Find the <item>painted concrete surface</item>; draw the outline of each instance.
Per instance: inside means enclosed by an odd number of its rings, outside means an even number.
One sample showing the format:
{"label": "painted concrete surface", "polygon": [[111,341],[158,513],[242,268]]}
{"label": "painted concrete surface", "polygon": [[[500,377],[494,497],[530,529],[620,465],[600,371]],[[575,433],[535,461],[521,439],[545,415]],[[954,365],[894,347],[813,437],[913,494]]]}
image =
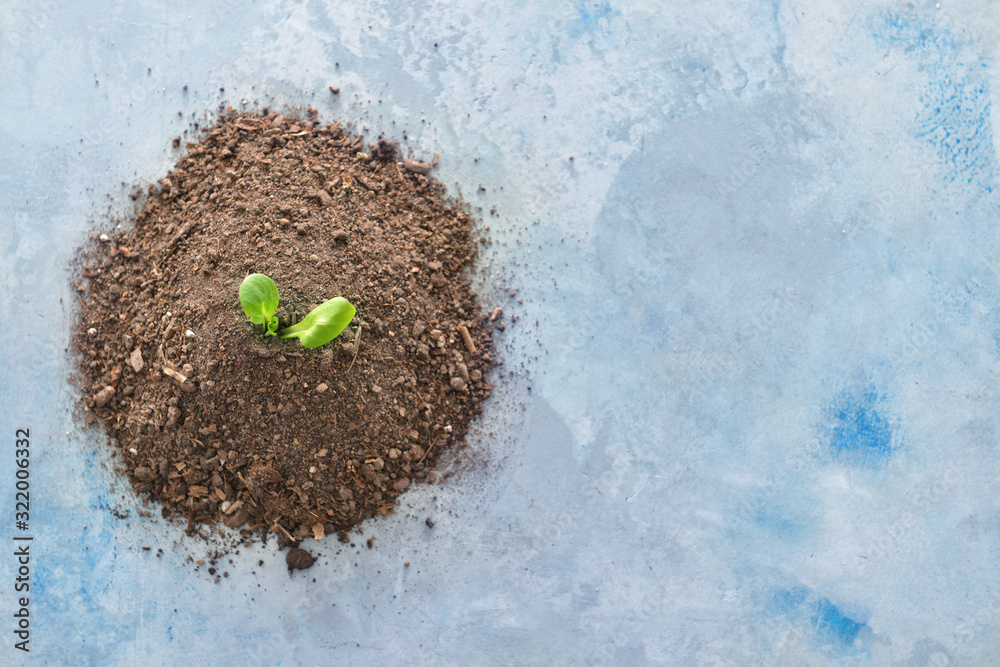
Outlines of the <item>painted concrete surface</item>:
{"label": "painted concrete surface", "polygon": [[[0,557],[4,664],[175,665],[451,664],[460,665],[985,665],[1000,660],[996,434],[1000,370],[996,158],[991,109],[1000,18],[991,3],[508,2],[293,1],[102,5],[53,1],[8,3],[0,14],[0,304],[5,315],[0,383],[6,462],[0,466],[0,539],[31,535],[31,654],[14,649],[16,558]],[[475,278],[484,302],[519,318],[499,339],[505,359],[495,392],[450,483],[409,492],[399,514],[367,526],[352,548],[329,540],[309,546],[323,558],[308,574],[289,578],[273,545],[241,549],[219,584],[187,564],[207,547],[153,517],[109,471],[108,447],[74,425],[68,332],[74,300],[67,266],[89,230],[128,210],[130,188],[162,177],[178,157],[169,142],[224,106],[282,108],[316,106],[324,119],[349,121],[367,136],[399,139],[413,158],[440,158],[436,175],[478,210],[483,247]],[[14,432],[31,430],[31,520],[26,532],[14,526]]]}

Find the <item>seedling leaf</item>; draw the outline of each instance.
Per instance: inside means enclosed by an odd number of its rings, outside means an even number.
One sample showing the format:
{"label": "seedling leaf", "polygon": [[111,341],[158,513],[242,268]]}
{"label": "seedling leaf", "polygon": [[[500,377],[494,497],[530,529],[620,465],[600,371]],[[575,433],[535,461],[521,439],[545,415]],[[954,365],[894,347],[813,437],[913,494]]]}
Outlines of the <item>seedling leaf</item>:
{"label": "seedling leaf", "polygon": [[276,335],[278,321],[275,315],[279,301],[279,293],[273,280],[266,275],[257,273],[247,276],[241,285],[239,291],[239,298],[243,311],[251,322],[265,326],[265,334],[270,335]]}
{"label": "seedling leaf", "polygon": [[341,297],[336,297],[325,302],[315,308],[309,313],[297,324],[283,329],[278,333],[278,337],[283,339],[298,337],[304,348],[316,348],[329,342],[338,336],[347,326],[355,316],[356,310],[347,300]]}

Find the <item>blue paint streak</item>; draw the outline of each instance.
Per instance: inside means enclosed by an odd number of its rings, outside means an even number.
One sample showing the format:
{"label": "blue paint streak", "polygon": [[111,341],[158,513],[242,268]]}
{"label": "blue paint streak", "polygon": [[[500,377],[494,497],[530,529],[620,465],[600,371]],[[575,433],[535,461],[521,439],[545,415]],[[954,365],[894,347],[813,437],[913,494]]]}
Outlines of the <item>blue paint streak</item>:
{"label": "blue paint streak", "polygon": [[772,609],[779,614],[786,615],[794,611],[804,603],[811,593],[810,589],[803,587],[793,587],[789,589],[779,590],[772,593]]}
{"label": "blue paint streak", "polygon": [[826,643],[831,643],[843,648],[851,648],[863,627],[867,627],[865,623],[855,621],[847,616],[826,598],[821,598],[817,604],[816,611],[812,618],[812,622],[817,631],[818,638],[822,639]]}
{"label": "blue paint streak", "polygon": [[754,520],[757,527],[768,534],[768,539],[774,540],[787,539],[794,539],[800,537],[809,526],[809,521],[788,516],[791,510],[783,508],[774,508],[770,511],[764,510],[757,513]]}
{"label": "blue paint streak", "polygon": [[884,398],[874,386],[869,385],[860,393],[842,395],[828,410],[830,447],[837,456],[848,462],[869,466],[875,466],[882,463],[892,455],[893,432],[889,422],[883,413]]}
{"label": "blue paint streak", "polygon": [[964,45],[951,34],[936,27],[926,27],[917,15],[886,13],[876,19],[873,37],[877,43],[902,50],[910,57],[920,61],[929,75],[929,81],[920,98],[923,108],[918,114],[914,134],[935,146],[939,157],[944,165],[946,182],[973,186],[976,190],[991,192],[995,174],[995,154],[992,137],[991,98],[986,60],[979,55],[962,52]]}
{"label": "blue paint streak", "polygon": [[607,34],[610,30],[610,24],[613,19],[621,15],[620,11],[613,8],[609,2],[589,2],[585,0],[576,2],[576,8],[579,13],[578,19],[567,27],[568,34],[574,38],[579,38],[588,33],[595,34]]}
{"label": "blue paint streak", "polygon": [[[980,63],[977,71],[970,69],[953,78],[951,74],[945,73],[930,84],[928,92],[920,98],[925,108],[918,117],[919,127],[916,136],[925,138],[937,146],[939,155],[951,169],[955,180],[963,180],[968,184],[993,175],[994,152],[991,133],[991,106],[984,62]],[[990,190],[991,186],[988,180],[983,182],[984,189]]]}
{"label": "blue paint streak", "polygon": [[814,630],[813,641],[818,648],[830,657],[838,657],[868,654],[871,638],[871,631],[865,622],[856,620],[845,613],[827,598],[804,586],[794,586],[789,588],[772,591],[769,603],[769,612],[785,617],[790,624],[810,624]]}
{"label": "blue paint streak", "polygon": [[581,2],[577,4],[580,12],[580,20],[585,24],[597,27],[601,19],[609,20],[620,15],[620,11],[613,9],[609,2],[591,3]]}

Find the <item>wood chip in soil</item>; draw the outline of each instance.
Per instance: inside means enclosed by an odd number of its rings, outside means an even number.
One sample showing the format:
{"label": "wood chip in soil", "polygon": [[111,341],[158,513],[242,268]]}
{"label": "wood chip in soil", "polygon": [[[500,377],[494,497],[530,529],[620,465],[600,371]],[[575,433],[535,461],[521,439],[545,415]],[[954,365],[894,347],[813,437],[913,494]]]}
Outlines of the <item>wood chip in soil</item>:
{"label": "wood chip in soil", "polygon": [[[72,340],[78,357],[83,419],[103,425],[135,490],[162,503],[164,516],[275,535],[282,546],[346,531],[364,520],[392,512],[398,496],[419,482],[432,481],[439,454],[460,444],[489,391],[488,370],[496,364],[490,329],[501,324],[483,313],[468,279],[475,255],[471,216],[426,170],[398,157],[396,145],[384,139],[368,146],[339,126],[265,111],[261,114],[224,113],[163,179],[147,188],[125,230],[97,238],[80,251],[80,301]],[[286,327],[329,298],[342,295],[357,307],[357,317],[339,338],[312,351],[294,341],[267,337],[242,314],[237,295],[242,278],[255,271],[271,276],[280,290],[280,324]]]}

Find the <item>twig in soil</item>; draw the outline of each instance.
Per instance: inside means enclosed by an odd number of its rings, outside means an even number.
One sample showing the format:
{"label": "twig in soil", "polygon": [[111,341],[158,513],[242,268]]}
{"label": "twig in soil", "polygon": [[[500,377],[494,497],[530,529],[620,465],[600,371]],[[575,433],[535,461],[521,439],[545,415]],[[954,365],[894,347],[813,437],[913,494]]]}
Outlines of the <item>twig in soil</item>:
{"label": "twig in soil", "polygon": [[469,354],[475,356],[476,354],[476,349],[468,329],[465,325],[458,325],[457,328],[462,337]]}
{"label": "twig in soil", "polygon": [[194,220],[184,223],[168,242],[167,245],[168,252],[173,249],[173,246],[190,231],[194,224]]}
{"label": "twig in soil", "polygon": [[272,532],[275,527],[279,529],[288,537],[291,542],[296,542],[295,538],[276,520],[271,528]]}
{"label": "twig in soil", "polygon": [[162,369],[164,374],[169,376],[176,380],[182,384],[187,380],[186,376],[176,371],[168,366],[164,365]]}
{"label": "twig in soil", "polygon": [[440,438],[437,438],[428,448],[427,450],[421,458],[417,463],[422,463],[427,456],[433,448],[437,443]]}
{"label": "twig in soil", "polygon": [[363,327],[359,326],[353,343],[355,347],[355,351],[351,363],[346,371],[349,373],[354,364],[357,356],[360,349],[359,344],[362,328]]}

